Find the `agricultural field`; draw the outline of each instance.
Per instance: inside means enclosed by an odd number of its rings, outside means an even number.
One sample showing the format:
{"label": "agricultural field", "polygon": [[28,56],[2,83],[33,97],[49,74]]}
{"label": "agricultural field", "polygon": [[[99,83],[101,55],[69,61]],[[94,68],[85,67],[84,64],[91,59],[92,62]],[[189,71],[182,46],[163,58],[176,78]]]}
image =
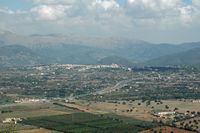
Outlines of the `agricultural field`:
{"label": "agricultural field", "polygon": [[20,118],[33,117],[40,116],[53,115],[64,114],[68,113],[66,109],[65,113],[63,110],[62,112],[62,108],[59,108],[50,103],[30,103],[28,104],[15,104],[4,106],[0,106],[0,111],[1,111],[0,115],[0,119],[1,121],[6,118],[9,117],[16,117]]}
{"label": "agricultural field", "polygon": [[53,130],[64,132],[81,133],[96,132],[96,133],[100,132],[101,133],[106,132],[104,133],[117,132],[121,133],[130,132],[136,132],[151,128],[158,126],[149,122],[143,122],[143,121],[126,118],[121,117],[114,115],[97,115],[89,113],[72,113],[74,114],[60,115],[53,116],[39,117],[29,118],[21,122],[24,124],[31,125],[48,129]]}
{"label": "agricultural field", "polygon": [[[150,101],[144,101],[140,100],[128,101],[111,101],[101,102],[95,101],[75,100],[72,102],[68,103],[61,100],[52,100],[47,102],[25,103],[19,103],[3,105],[0,106],[0,117],[1,121],[7,118],[13,117],[25,119],[22,123],[17,123],[14,128],[19,132],[43,131],[48,132],[50,131],[55,132],[55,131],[64,132],[68,131],[76,133],[83,132],[92,132],[103,131],[107,132],[111,131],[115,129],[122,132],[130,130],[134,132],[137,132],[156,127],[159,123],[151,125],[150,123],[157,118],[157,121],[162,119],[153,115],[152,113],[158,111],[172,111],[176,108],[176,112],[180,113],[193,112],[197,112],[200,110],[199,103],[189,99],[187,100],[172,100]],[[180,128],[186,128],[180,125],[181,122],[184,122],[185,124],[194,125],[193,122],[196,118],[197,123],[200,117],[196,117],[191,119],[176,122],[176,126]],[[5,127],[5,124],[0,122],[1,128]],[[200,126],[197,124],[192,128],[198,130],[195,126]],[[143,122],[146,124],[142,126]],[[188,104],[187,108],[184,107]]]}
{"label": "agricultural field", "polygon": [[[72,112],[72,110],[68,109],[63,107],[57,106],[50,102],[49,103],[45,103],[41,102],[43,103],[18,103],[14,104],[2,105],[0,107],[0,132],[5,130],[5,128],[9,127],[10,124],[4,123],[3,122],[5,119],[10,118],[18,118],[22,119],[34,117],[45,116],[60,115],[64,114],[68,114]],[[15,126],[15,130],[20,131],[20,130],[24,130],[37,129],[37,127],[28,125],[25,125],[18,123]]]}

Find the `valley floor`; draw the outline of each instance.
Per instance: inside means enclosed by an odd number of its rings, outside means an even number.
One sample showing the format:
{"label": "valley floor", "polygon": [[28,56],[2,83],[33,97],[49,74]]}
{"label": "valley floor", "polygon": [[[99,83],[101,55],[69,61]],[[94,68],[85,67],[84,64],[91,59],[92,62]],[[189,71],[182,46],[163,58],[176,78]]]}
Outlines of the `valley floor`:
{"label": "valley floor", "polygon": [[[177,128],[183,128],[191,127],[189,130],[193,130],[200,131],[199,127],[200,119],[198,112],[200,111],[200,103],[196,100],[172,100],[152,101],[147,106],[147,101],[135,100],[137,101],[114,101],[116,102],[111,101],[101,102],[93,101],[75,100],[72,102],[64,102],[61,100],[53,100],[48,102],[24,103],[19,103],[7,105],[0,105],[0,111],[8,111],[0,114],[0,122],[1,130],[6,127],[9,127],[10,123],[3,123],[4,119],[11,118],[32,119],[43,117],[66,115],[76,113],[82,112],[87,113],[98,115],[103,115],[112,117],[112,114],[122,117],[127,118],[134,120],[138,119],[138,120],[142,121],[153,122],[157,122],[162,121],[163,124],[171,124],[172,120]],[[35,125],[27,125],[19,122],[13,127],[20,133],[42,133],[55,132],[52,130],[43,129]],[[173,115],[163,115],[161,116],[155,115],[159,112],[172,112],[174,111],[177,113]],[[180,117],[180,120],[174,118],[176,117]]]}

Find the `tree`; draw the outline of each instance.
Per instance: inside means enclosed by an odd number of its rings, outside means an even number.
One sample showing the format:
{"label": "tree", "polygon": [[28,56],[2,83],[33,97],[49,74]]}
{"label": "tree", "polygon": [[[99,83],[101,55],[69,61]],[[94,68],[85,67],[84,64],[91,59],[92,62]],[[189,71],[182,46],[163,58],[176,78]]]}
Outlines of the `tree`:
{"label": "tree", "polygon": [[175,106],[174,111],[177,111],[179,109],[176,107]]}
{"label": "tree", "polygon": [[125,103],[127,102],[122,102],[123,105],[127,104]]}
{"label": "tree", "polygon": [[149,99],[146,103],[146,106],[148,106],[152,103],[151,102]]}
{"label": "tree", "polygon": [[166,107],[164,108],[169,109],[169,106],[167,105],[164,106]]}

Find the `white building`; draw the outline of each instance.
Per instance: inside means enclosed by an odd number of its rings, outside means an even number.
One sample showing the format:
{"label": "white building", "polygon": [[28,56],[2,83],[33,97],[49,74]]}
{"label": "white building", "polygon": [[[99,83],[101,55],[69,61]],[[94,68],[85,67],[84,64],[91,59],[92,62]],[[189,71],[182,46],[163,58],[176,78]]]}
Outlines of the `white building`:
{"label": "white building", "polygon": [[1,122],[6,123],[12,123],[17,124],[18,121],[22,121],[22,119],[20,118],[7,118]]}
{"label": "white building", "polygon": [[158,112],[153,115],[160,117],[161,117],[169,115],[175,115],[177,113],[173,111],[168,111],[170,112]]}

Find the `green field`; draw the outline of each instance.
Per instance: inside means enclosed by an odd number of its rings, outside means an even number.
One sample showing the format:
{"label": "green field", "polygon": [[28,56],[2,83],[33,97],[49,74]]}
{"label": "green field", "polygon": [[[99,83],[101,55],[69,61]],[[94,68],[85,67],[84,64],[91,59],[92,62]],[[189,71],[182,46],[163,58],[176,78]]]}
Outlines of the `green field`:
{"label": "green field", "polygon": [[93,132],[98,133],[108,133],[112,132],[125,133],[130,132],[132,133],[140,131],[151,128],[156,126],[156,124],[152,124],[150,123],[137,120],[129,119],[124,118],[112,115],[98,115],[87,113],[75,113],[73,114],[61,115],[51,116],[39,117],[29,118],[23,121],[22,123],[24,124],[31,125],[57,131],[75,133],[89,133]]}

